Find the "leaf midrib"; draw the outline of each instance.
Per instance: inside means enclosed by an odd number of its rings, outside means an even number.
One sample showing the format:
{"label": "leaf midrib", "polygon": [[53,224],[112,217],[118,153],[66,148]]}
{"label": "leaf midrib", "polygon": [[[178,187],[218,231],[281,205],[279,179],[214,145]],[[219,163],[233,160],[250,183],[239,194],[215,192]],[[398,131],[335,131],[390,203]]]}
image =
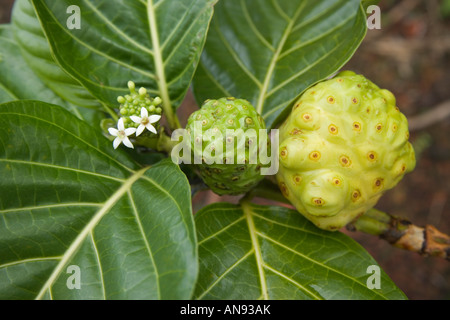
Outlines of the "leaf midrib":
{"label": "leaf midrib", "polygon": [[257,231],[253,219],[252,215],[252,211],[248,203],[243,202],[242,205],[243,212],[247,222],[248,226],[249,233],[251,238],[252,246],[254,249],[258,271],[259,279],[260,279],[262,296],[264,300],[269,300],[267,285],[265,275],[264,268],[264,264],[257,236]]}
{"label": "leaf midrib", "polygon": [[276,63],[282,51],[291,31],[292,30],[297,19],[306,4],[305,0],[302,5],[298,8],[285,30],[275,53],[273,56],[268,69],[258,100],[256,109],[259,114],[262,114],[266,93],[267,93],[269,86],[271,80],[275,69]]}
{"label": "leaf midrib", "polygon": [[163,103],[164,111],[169,122],[172,128],[174,123],[172,115],[173,115],[171,102],[169,94],[168,89],[164,67],[164,62],[162,56],[161,44],[159,38],[157,25],[156,21],[155,10],[156,10],[153,4],[153,0],[147,0],[147,13],[149,24],[149,30],[151,38],[153,51],[154,55],[154,61],[156,73],[156,81],[158,85]]}
{"label": "leaf midrib", "polygon": [[53,271],[52,273],[37,295],[35,299],[38,300],[42,299],[46,291],[50,289],[62,271],[65,266],[75,254],[83,242],[96,226],[101,219],[106,215],[122,196],[128,192],[128,191],[135,182],[142,177],[149,168],[148,167],[136,172],[128,179],[124,183],[104,204],[102,208],[96,212],[92,218],[75,239],[63,255],[60,261]]}

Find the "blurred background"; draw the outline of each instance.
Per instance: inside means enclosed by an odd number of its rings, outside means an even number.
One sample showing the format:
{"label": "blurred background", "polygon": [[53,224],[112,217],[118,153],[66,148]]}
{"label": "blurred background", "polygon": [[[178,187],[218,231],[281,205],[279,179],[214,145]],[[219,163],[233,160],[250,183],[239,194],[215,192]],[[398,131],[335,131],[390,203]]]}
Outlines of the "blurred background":
{"label": "blurred background", "polygon": [[[433,225],[446,234],[450,234],[450,147],[450,0],[381,0],[379,4],[382,20],[380,30],[369,30],[367,36],[354,56],[343,69],[353,70],[364,75],[382,88],[388,89],[396,96],[398,108],[408,117],[410,124],[411,138],[417,153],[417,168],[411,173],[407,174],[399,185],[382,197],[376,208],[397,216],[405,217],[418,226]],[[342,230],[360,243],[375,259],[396,284],[410,299],[421,300],[450,300],[450,262],[435,257],[423,257],[417,254],[391,247],[388,243],[373,236]],[[194,197],[194,211],[211,202],[223,201],[236,201],[236,198],[219,197],[205,190]],[[9,23],[13,0],[0,0],[0,23]],[[184,120],[197,107],[190,93],[180,111],[180,115]]]}

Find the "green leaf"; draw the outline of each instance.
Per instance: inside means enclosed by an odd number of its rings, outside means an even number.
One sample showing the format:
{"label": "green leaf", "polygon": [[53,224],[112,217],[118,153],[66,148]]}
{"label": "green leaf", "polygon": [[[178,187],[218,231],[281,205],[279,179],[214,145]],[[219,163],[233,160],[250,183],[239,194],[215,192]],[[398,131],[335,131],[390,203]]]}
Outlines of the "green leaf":
{"label": "green leaf", "polygon": [[360,5],[360,0],[332,0],[310,1],[296,0],[286,1],[264,0],[222,0],[215,8],[215,12],[199,67],[194,80],[194,90],[197,101],[201,103],[207,99],[215,99],[226,96],[232,96],[249,100],[266,121],[267,128],[273,127],[285,116],[291,102],[310,86],[328,77],[341,68],[352,56],[366,34],[366,16]]}
{"label": "green leaf", "polygon": [[367,272],[367,267],[378,264],[360,245],[342,233],[319,230],[297,212],[286,208],[254,205],[247,203],[236,205],[225,203],[219,203],[208,206],[197,213],[195,219],[198,236],[200,267],[200,275],[195,292],[196,299],[269,299],[273,300],[298,299],[406,299],[405,295],[398,289],[385,273],[381,271],[380,289],[368,289],[367,280],[372,274]]}
{"label": "green leaf", "polygon": [[50,0],[32,0],[56,58],[60,65],[88,89],[94,96],[111,106],[117,104],[116,97],[127,93],[126,85],[128,80],[132,80],[139,86],[143,86],[149,89],[150,94],[160,96],[163,100],[165,114],[171,127],[178,127],[179,125],[174,113],[183,100],[189,87],[205,41],[207,29],[212,15],[214,0],[197,0],[185,1],[171,0],[121,1],[117,0],[99,1],[84,0],[76,2],[81,11],[81,29],[68,30],[66,23],[71,14],[66,13],[69,6],[75,3],[71,0],[54,1]]}
{"label": "green leaf", "polygon": [[444,18],[448,18],[450,15],[450,0],[444,0],[441,2],[440,9],[441,13]]}
{"label": "green leaf", "polygon": [[0,103],[18,100],[30,99],[37,100],[62,106],[80,118],[95,126],[100,125],[100,121],[105,115],[101,112],[84,108],[80,108],[68,102],[64,101],[45,85],[41,80],[29,67],[22,56],[19,48],[13,36],[12,27],[9,25],[1,25],[0,30]]}
{"label": "green leaf", "polygon": [[374,5],[379,5],[377,4],[381,1],[379,0],[363,0],[361,1],[362,7],[363,7],[365,12],[367,12],[368,7]]}
{"label": "green leaf", "polygon": [[[85,123],[57,106],[35,101],[21,101],[0,104],[0,299],[190,299],[197,275],[197,259],[196,238],[190,202],[190,188],[185,176],[177,166],[167,160],[151,167],[141,168],[122,150],[114,150],[110,141]],[[78,266],[80,271],[81,288],[70,290],[66,283],[72,283],[69,266]]]}
{"label": "green leaf", "polygon": [[102,105],[78,82],[61,69],[56,63],[53,57],[47,40],[42,30],[30,0],[16,0],[12,14],[12,25],[15,37],[25,60],[33,71],[41,78],[44,83],[61,97],[66,100],[78,106],[100,109]]}

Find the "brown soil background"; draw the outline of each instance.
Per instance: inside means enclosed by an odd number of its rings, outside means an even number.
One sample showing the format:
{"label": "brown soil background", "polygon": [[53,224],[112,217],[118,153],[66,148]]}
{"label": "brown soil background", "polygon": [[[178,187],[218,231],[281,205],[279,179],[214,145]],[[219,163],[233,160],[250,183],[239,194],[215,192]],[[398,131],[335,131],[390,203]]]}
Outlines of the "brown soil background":
{"label": "brown soil background", "polygon": [[[363,74],[381,87],[390,90],[397,98],[397,104],[401,110],[411,121],[426,112],[445,102],[450,103],[450,3],[445,7],[449,0],[381,0],[379,4],[382,15],[382,30],[369,30],[366,38],[353,57],[344,68]],[[411,130],[411,140],[421,145],[418,156],[418,162],[415,171],[407,175],[398,186],[386,194],[376,207],[394,215],[405,217],[417,225],[432,224],[445,233],[450,234],[450,204],[448,200],[450,192],[450,117],[444,118],[438,116],[436,122],[421,130]],[[404,293],[412,300],[450,300],[450,262],[435,257],[424,257],[392,247],[387,243],[373,236],[344,231],[362,245],[376,259],[379,264]],[[208,203],[223,200],[236,201],[232,198],[220,198],[208,192],[203,192],[194,198],[194,211]],[[0,0],[0,24],[9,22],[13,0]],[[197,107],[190,94],[180,110],[183,119]]]}

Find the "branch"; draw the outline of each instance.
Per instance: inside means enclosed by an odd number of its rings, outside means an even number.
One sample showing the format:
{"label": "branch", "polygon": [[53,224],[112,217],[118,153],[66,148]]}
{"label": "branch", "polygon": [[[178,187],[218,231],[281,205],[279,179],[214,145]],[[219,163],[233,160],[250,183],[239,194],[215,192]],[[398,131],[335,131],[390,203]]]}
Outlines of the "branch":
{"label": "branch", "polygon": [[435,107],[428,111],[422,114],[412,117],[408,120],[409,126],[410,131],[416,131],[421,130],[445,119],[450,116],[450,99],[441,103]]}
{"label": "branch", "polygon": [[415,252],[425,256],[434,256],[443,258],[450,261],[450,236],[439,231],[433,226],[427,224],[424,228],[416,226],[406,219],[396,217],[375,209],[371,209],[357,220],[346,226],[349,231],[358,231],[378,236],[387,241],[394,246],[403,249]]}

